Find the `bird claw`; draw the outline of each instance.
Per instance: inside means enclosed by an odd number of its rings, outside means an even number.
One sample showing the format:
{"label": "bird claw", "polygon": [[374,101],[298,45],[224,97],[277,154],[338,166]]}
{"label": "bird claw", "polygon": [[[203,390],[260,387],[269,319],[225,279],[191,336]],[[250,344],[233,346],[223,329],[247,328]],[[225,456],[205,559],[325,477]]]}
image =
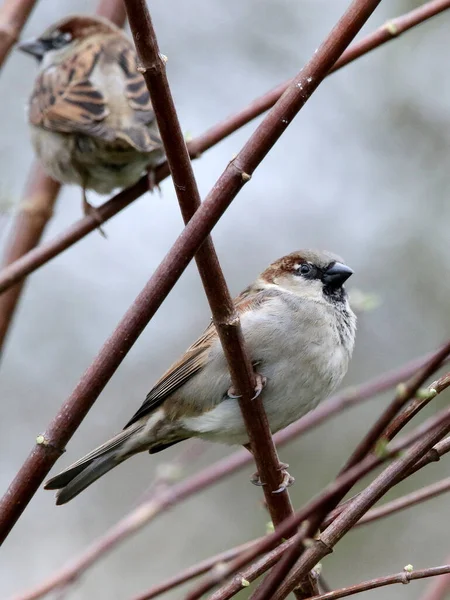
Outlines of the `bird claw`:
{"label": "bird claw", "polygon": [[281,472],[283,474],[283,478],[281,483],[278,489],[273,491],[272,493],[274,494],[278,494],[283,492],[295,482],[295,478],[291,476],[287,470],[286,470],[289,465],[284,464],[280,462]]}
{"label": "bird claw", "polygon": [[250,400],[254,400],[259,397],[267,382],[267,378],[259,373],[255,373],[255,395]]}
{"label": "bird claw", "polygon": [[250,478],[251,483],[256,486],[261,487],[266,485],[266,483],[263,483],[261,480],[258,472],[255,472]]}
{"label": "bird claw", "polygon": [[100,234],[107,240],[107,236],[102,226],[104,221],[100,213],[97,208],[90,204],[87,199],[85,190],[83,188],[83,197],[82,202],[84,215],[89,216],[94,218],[98,225],[97,228]]}
{"label": "bird claw", "polygon": [[[287,468],[290,466],[286,463],[279,463],[279,469],[282,473],[283,477],[282,481],[278,489],[271,493],[276,494],[283,492],[290,486],[294,483],[295,479],[288,473]],[[266,484],[261,481],[260,477],[258,472],[255,472],[250,479],[251,483],[257,486],[265,486]]]}
{"label": "bird claw", "polygon": [[[255,373],[255,393],[251,400],[255,400],[261,393],[265,386],[267,382],[267,378],[259,373]],[[228,390],[226,394],[228,398],[234,399],[238,399],[243,396],[236,394],[233,385]]]}
{"label": "bird claw", "polygon": [[150,168],[147,173],[148,189],[152,194],[155,189],[157,189],[160,195],[162,194],[160,185],[156,181],[155,169]]}

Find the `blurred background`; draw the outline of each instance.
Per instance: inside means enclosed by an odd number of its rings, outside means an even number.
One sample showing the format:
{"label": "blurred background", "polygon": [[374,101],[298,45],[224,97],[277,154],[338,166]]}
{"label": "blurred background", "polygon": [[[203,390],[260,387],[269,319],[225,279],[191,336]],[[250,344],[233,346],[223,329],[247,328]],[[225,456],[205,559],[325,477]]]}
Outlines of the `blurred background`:
{"label": "blurred background", "polygon": [[[380,297],[378,309],[360,315],[355,356],[343,385],[355,384],[435,348],[449,333],[450,262],[448,254],[450,117],[450,78],[448,74],[449,13],[445,13],[331,76],[317,91],[214,230],[214,241],[232,292],[238,294],[271,260],[301,247],[323,248],[343,255],[356,273],[349,286]],[[2,358],[0,384],[2,403],[0,486],[5,490],[33,445],[172,244],[183,226],[170,178],[162,184],[162,194],[147,194],[105,225],[107,241],[96,232],[31,276]],[[184,131],[195,136],[300,69],[348,5],[348,0],[173,0],[169,2],[149,2]],[[69,591],[68,598],[126,599],[199,560],[264,533],[268,519],[258,489],[249,484],[251,467],[170,511],[100,562]],[[40,490],[2,548],[0,575],[2,597],[41,581],[123,516],[150,485],[158,470],[183,448],[178,446],[154,457],[142,454],[111,473],[67,506],[55,508],[53,494]],[[94,406],[56,466],[55,473],[123,427],[155,381],[207,325],[210,315],[196,270],[190,266]],[[324,563],[324,575],[333,588],[399,570],[410,562],[416,569],[443,563],[449,547],[448,499],[444,496],[349,534]],[[388,393],[334,419],[280,451],[297,481],[290,494],[297,508],[326,485],[393,394]],[[13,52],[0,77],[2,118],[0,191],[2,204],[18,201],[33,155],[27,132],[25,108],[37,67],[32,59]],[[255,127],[255,121],[195,161],[194,168],[203,198]],[[22,36],[39,35],[51,22],[71,12],[92,12],[93,0],[40,0]],[[65,187],[45,236],[48,240],[81,216],[81,192]],[[423,3],[403,0],[390,0],[381,4],[361,34],[371,31],[387,20]],[[426,581],[369,592],[371,600],[419,599]],[[395,489],[398,495],[450,474],[445,459]],[[186,474],[231,452],[230,448],[208,444]],[[419,418],[432,414],[450,399],[447,392]],[[179,589],[165,598],[181,598]],[[90,193],[94,204],[105,200]]]}

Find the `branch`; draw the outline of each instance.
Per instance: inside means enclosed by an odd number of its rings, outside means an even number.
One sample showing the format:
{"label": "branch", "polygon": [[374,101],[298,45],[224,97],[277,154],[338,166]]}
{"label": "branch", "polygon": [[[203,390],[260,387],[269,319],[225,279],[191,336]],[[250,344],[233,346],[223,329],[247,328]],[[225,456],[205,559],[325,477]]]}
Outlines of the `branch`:
{"label": "branch", "polygon": [[[294,512],[287,491],[274,495],[273,491],[281,485],[283,476],[263,405],[261,397],[252,401],[255,391],[255,379],[243,336],[238,315],[224,277],[211,237],[209,235],[195,256],[199,271],[212,313],[214,324],[218,333],[227,362],[234,388],[240,397],[239,401],[258,471],[267,485],[263,487],[265,498],[273,521],[276,526]],[[164,61],[161,57],[155,32],[145,0],[124,0],[139,59],[142,64],[140,69],[144,76],[151,99],[183,218],[186,225],[202,203],[168,82]]]}
{"label": "branch", "polygon": [[154,586],[145,592],[137,596],[132,600],[150,600],[187,582],[194,578],[206,573],[212,569],[220,570],[223,563],[228,562],[251,548],[261,540],[257,539],[252,541],[242,544],[224,552],[215,555],[200,562],[193,566],[188,568],[171,578],[160,584]]}
{"label": "branch", "polygon": [[18,41],[20,34],[28,19],[37,1],[38,0],[5,0],[3,4],[0,8],[0,68],[2,67],[13,45]]}
{"label": "branch", "polygon": [[368,511],[354,527],[358,527],[391,515],[404,509],[415,505],[444,493],[450,491],[450,477],[426,486],[420,489],[396,499],[381,506]]}
{"label": "branch", "polygon": [[450,577],[448,574],[434,581],[425,592],[423,596],[421,596],[421,600],[445,600],[450,589]]}
{"label": "branch", "polygon": [[[395,398],[371,428],[339,473],[344,473],[364,459],[373,449],[375,444],[392,420],[406,403],[414,396],[426,379],[438,369],[447,357],[450,351],[450,340],[446,345],[434,354],[423,368],[415,375],[409,383],[401,386]],[[294,564],[302,552],[302,548],[292,547],[289,552],[289,556],[285,557],[284,562],[276,567],[258,589],[255,595],[256,600],[270,600],[272,593],[276,588],[275,582],[284,581],[286,564]],[[312,537],[320,527],[326,515],[331,512],[348,492],[351,487],[350,484],[347,488],[343,487],[339,490],[335,497],[331,498],[329,503],[316,513],[310,521],[308,526],[307,537]],[[409,414],[404,413],[398,424],[398,430],[404,427],[411,417]],[[448,377],[444,377],[443,389],[449,384]],[[433,388],[433,397],[438,393]],[[299,580],[299,585],[303,586],[304,582]],[[357,497],[347,503],[352,504]],[[269,591],[265,593],[266,587]],[[345,511],[345,507],[340,510]]]}
{"label": "branch", "polygon": [[[399,573],[370,580],[327,593],[313,597],[311,600],[335,600],[366,591],[393,584],[408,584],[412,581],[420,579],[442,575],[450,573],[450,565],[445,565],[419,570],[410,570],[410,564],[403,571]],[[447,586],[450,577],[442,578],[447,580]]]}
{"label": "branch", "polygon": [[117,327],[49,426],[45,434],[38,437],[38,442],[12,482],[0,504],[0,541],[4,540],[92,406],[129,351],[219,219],[251,175],[283,132],[323,79],[328,71],[374,9],[380,0],[355,0],[345,15],[279,101],[262,122],[236,157],[231,162],[185,228]]}
{"label": "branch", "polygon": [[[379,499],[397,483],[402,476],[414,467],[415,463],[430,450],[433,446],[450,432],[450,409],[442,413],[441,422],[413,445],[411,449],[389,466],[358,496],[354,500],[319,537],[303,554],[295,567],[273,596],[273,600],[284,600],[305,576],[323,557],[332,552],[333,548],[340,540]],[[368,461],[374,455],[369,455],[363,462]],[[347,472],[351,472],[357,467],[353,467]]]}
{"label": "branch", "polygon": [[[75,223],[52,241],[30,252],[26,256],[0,272],[0,293],[64,251],[90,233],[98,228],[98,221],[93,217],[86,216]],[[402,33],[424,22],[430,18],[450,8],[450,0],[434,0],[404,15],[391,20],[383,26],[350,47],[335,64],[332,73],[374,49],[397,37]],[[290,79],[252,102],[245,108],[212,127],[203,134],[187,144],[191,158],[197,158],[204,152],[273,106],[287,88],[291,81]],[[148,191],[148,180],[146,176],[133,186],[121,192],[97,208],[103,223],[128,206],[139,197]],[[166,162],[157,168],[155,174],[155,182],[159,183],[170,173]]]}
{"label": "branch", "polygon": [[[282,553],[273,551],[273,553],[265,556],[256,563],[253,564],[240,574],[239,578],[235,577],[232,581],[226,584],[211,596],[209,600],[228,600],[234,596],[242,588],[241,579],[251,582],[259,577],[275,564],[277,563]],[[450,451],[450,437],[436,444],[422,459],[420,459],[414,466],[414,468],[405,473],[404,478],[431,463],[440,460],[440,457]]]}
{"label": "branch", "polygon": [[[12,227],[6,242],[2,261],[3,265],[10,265],[27,253],[38,244],[41,239],[47,224],[53,214],[53,210],[60,188],[60,184],[53,180],[45,174],[39,164],[35,162],[30,171],[18,212],[14,219]],[[0,355],[3,350],[4,344],[23,290],[24,280],[22,281],[0,296]]]}
{"label": "branch", "polygon": [[[107,533],[91,544],[83,554],[58,571],[41,585],[29,591],[14,597],[14,600],[36,600],[51,591],[74,581],[101,557],[103,557],[121,542],[129,537],[160,514],[229,474],[232,470],[230,459],[226,459],[212,465],[186,480],[160,491],[152,498],[144,502],[110,529]],[[425,438],[440,429],[443,420],[450,420],[450,409],[445,409],[411,432],[389,445],[381,456],[370,455],[363,461],[340,476],[326,487],[321,494],[312,500],[302,509],[287,519],[271,534],[265,537],[246,552],[227,565],[218,573],[212,574],[189,596],[189,600],[197,598],[228,576],[271,549],[284,537],[326,504],[341,489],[352,484],[390,458],[394,457],[419,439]]]}
{"label": "branch", "polygon": [[[414,376],[408,384],[400,386],[395,398],[377,420],[352,454],[343,469],[343,471],[357,463],[369,453],[373,450],[374,446],[399,412],[416,394],[419,389],[428,378],[437,371],[450,352],[450,341],[448,341],[428,362],[419,373]],[[401,428],[411,419],[408,416],[408,420],[403,420]],[[398,427],[394,434],[400,429]]]}

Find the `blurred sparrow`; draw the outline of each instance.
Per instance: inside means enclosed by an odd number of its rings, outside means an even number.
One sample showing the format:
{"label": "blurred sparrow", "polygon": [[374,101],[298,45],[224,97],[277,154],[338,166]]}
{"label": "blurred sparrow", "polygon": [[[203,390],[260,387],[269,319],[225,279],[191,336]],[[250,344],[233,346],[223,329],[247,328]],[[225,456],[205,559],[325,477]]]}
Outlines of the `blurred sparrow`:
{"label": "blurred sparrow", "polygon": [[94,208],[87,202],[85,190],[92,189],[101,194],[107,194],[115,188],[125,188],[135,183],[146,169],[156,164],[163,156],[161,143],[147,88],[142,74],[138,72],[135,51],[130,41],[120,29],[104,18],[76,15],[65,18],[47,29],[39,38],[19,44],[19,49],[36,57],[39,62],[39,71],[30,100],[28,114],[32,142],[36,153],[48,174],[61,183],[76,184],[82,187],[84,213],[93,213],[98,217]]}
{"label": "blurred sparrow", "polygon": [[[303,250],[284,257],[271,264],[235,301],[252,364],[256,367],[259,392],[264,386],[263,401],[272,432],[282,429],[312,409],[338,386],[347,370],[354,343],[356,319],[349,305],[343,285],[353,272],[339,258],[329,253]],[[46,489],[58,489],[57,504],[65,503],[107,472],[136,453],[148,451],[152,454],[188,438],[195,437],[230,444],[248,444],[248,438],[238,402],[233,392],[228,368],[214,324],[210,324],[204,333],[162,377],[148,394],[146,400],[120,433],[47,482]]]}

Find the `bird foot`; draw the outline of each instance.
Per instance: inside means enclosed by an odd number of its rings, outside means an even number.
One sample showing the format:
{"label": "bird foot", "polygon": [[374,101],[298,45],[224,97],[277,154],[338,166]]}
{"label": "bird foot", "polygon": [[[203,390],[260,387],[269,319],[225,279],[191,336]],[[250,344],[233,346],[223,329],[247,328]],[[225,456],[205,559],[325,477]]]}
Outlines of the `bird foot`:
{"label": "bird foot", "polygon": [[[279,463],[279,469],[283,476],[283,478],[278,489],[273,491],[272,493],[277,494],[282,492],[286,490],[290,486],[294,483],[295,479],[288,473],[287,469],[289,465],[285,463]],[[264,486],[267,484],[263,482],[262,483],[258,471],[251,476],[250,480],[254,485],[259,486]]]}
{"label": "bird foot", "polygon": [[273,491],[272,493],[274,494],[278,494],[283,492],[295,482],[295,478],[291,476],[287,470],[287,467],[290,465],[280,463],[281,471],[283,478],[280,485],[278,489]]}
{"label": "bird foot", "polygon": [[83,210],[84,215],[93,217],[98,224],[97,228],[100,234],[107,240],[107,236],[102,226],[104,221],[100,213],[97,208],[90,204],[87,199],[85,190],[83,188],[83,198],[82,202]]}
{"label": "bird foot", "polygon": [[157,189],[160,195],[162,194],[160,185],[156,181],[155,169],[150,168],[147,172],[148,189],[152,194],[155,189]]}
{"label": "bird foot", "polygon": [[[255,373],[255,393],[251,400],[255,400],[261,393],[265,386],[267,382],[267,378],[259,373]],[[226,394],[228,398],[234,399],[238,399],[243,396],[236,394],[233,385],[228,390]]]}

